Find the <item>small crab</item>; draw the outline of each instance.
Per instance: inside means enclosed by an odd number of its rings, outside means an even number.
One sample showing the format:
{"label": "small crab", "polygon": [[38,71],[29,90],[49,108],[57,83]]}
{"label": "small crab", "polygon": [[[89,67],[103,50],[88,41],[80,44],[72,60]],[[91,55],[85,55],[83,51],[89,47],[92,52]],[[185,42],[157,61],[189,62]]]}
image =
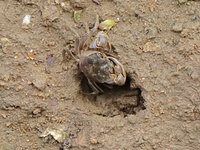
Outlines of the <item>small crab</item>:
{"label": "small crab", "polygon": [[97,14],[95,24],[91,32],[87,28],[87,34],[81,37],[79,35],[71,26],[67,24],[67,27],[73,32],[76,37],[74,46],[76,55],[72,54],[72,53],[67,47],[66,52],[72,57],[79,63],[79,67],[87,79],[90,86],[93,91],[93,92],[89,94],[94,94],[103,93],[103,91],[97,84],[97,83],[101,83],[109,86],[110,85],[124,85],[126,80],[126,73],[123,65],[114,57],[105,53],[104,51],[108,51],[109,52],[112,48],[111,44],[108,37],[106,33],[102,31],[98,32],[95,39],[93,41],[92,38],[93,36],[98,27],[99,23],[99,19]]}

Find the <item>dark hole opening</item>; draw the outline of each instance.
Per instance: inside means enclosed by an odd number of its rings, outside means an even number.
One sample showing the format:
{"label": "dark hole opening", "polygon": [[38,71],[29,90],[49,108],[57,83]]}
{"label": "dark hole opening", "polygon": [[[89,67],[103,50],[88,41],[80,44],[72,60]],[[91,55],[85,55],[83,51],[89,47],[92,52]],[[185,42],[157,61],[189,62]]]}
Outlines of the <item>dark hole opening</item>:
{"label": "dark hole opening", "polygon": [[[135,113],[139,111],[145,109],[144,102],[145,101],[143,97],[142,96],[142,92],[140,88],[139,87],[137,88],[132,89],[131,86],[132,79],[128,76],[127,77],[126,83],[122,86],[112,85],[99,84],[97,83],[100,88],[105,92],[102,93],[97,95],[93,95],[85,94],[88,98],[89,99],[93,101],[93,102],[98,101],[98,97],[100,97],[101,101],[105,101],[106,106],[112,108],[114,107],[115,108],[121,113],[125,116],[127,116],[127,114],[137,114]],[[81,87],[82,94],[83,93],[90,93],[93,91],[92,90],[89,85],[86,77],[82,74]],[[102,114],[100,115],[104,116],[106,116],[108,115]],[[112,88],[109,88],[109,86],[112,86]]]}

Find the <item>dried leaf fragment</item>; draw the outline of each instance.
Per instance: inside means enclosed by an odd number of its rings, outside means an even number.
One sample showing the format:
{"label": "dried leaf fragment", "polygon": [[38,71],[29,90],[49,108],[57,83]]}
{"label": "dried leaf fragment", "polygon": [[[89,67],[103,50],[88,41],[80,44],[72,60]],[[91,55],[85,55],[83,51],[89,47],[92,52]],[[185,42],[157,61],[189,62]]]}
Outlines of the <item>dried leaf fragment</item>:
{"label": "dried leaf fragment", "polygon": [[32,60],[36,59],[35,58],[35,55],[31,52],[28,53],[28,58]]}
{"label": "dried leaf fragment", "polygon": [[74,20],[77,24],[79,22],[82,16],[82,10],[77,10],[79,11],[74,11]]}
{"label": "dried leaf fragment", "polygon": [[99,24],[99,28],[102,30],[110,30],[113,26],[115,23],[115,21],[113,20],[106,20],[104,21]]}
{"label": "dried leaf fragment", "polygon": [[154,4],[150,4],[149,8],[150,12],[156,11],[155,10],[155,5]]}

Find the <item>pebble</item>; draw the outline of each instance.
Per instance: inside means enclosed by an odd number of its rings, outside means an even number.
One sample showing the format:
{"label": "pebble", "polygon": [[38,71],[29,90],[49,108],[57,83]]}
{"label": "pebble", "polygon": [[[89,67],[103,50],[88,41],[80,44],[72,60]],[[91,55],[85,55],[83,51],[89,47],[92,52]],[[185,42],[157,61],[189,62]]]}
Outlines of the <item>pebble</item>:
{"label": "pebble", "polygon": [[187,2],[189,0],[178,0],[179,3],[182,4]]}
{"label": "pebble", "polygon": [[64,2],[60,3],[61,8],[65,11],[68,12],[72,11],[72,7],[68,1],[66,2]]}
{"label": "pebble", "polygon": [[67,71],[68,70],[68,66],[63,66],[62,69],[63,71]]}
{"label": "pebble", "polygon": [[11,122],[7,122],[5,125],[7,126],[5,127],[8,127],[12,125],[12,123]]}
{"label": "pebble", "polygon": [[28,25],[30,23],[31,15],[27,15],[29,14],[25,15],[25,17],[23,19],[22,24]]}
{"label": "pebble", "polygon": [[60,15],[58,10],[56,6],[47,6],[49,7],[44,7],[46,8],[42,9],[42,16],[44,20],[54,21],[55,20],[58,18],[59,18]]}
{"label": "pebble", "polygon": [[75,138],[73,144],[75,145],[73,146],[87,147],[87,139],[86,141],[87,137],[86,139],[87,134],[85,130],[84,132],[83,130],[79,132],[77,138]]}
{"label": "pebble", "polygon": [[5,114],[1,114],[1,115],[5,120],[7,117],[7,115]]}
{"label": "pebble", "polygon": [[90,143],[93,144],[98,144],[98,140],[96,139],[92,139],[94,138],[90,139]]}
{"label": "pebble", "polygon": [[2,52],[6,54],[9,50],[9,48],[13,45],[9,39],[4,37],[5,38],[1,38],[0,40],[0,44],[2,48]]}
{"label": "pebble", "polygon": [[7,83],[5,82],[0,82],[0,87],[6,87],[7,85]]}
{"label": "pebble", "polygon": [[33,110],[33,114],[36,115],[41,113],[42,112],[41,108],[35,108],[37,109]]}
{"label": "pebble", "polygon": [[193,71],[191,75],[192,79],[198,79],[199,77],[199,75],[197,71]]}
{"label": "pebble", "polygon": [[9,74],[3,74],[5,75],[1,76],[2,80],[7,81],[9,81],[10,77]]}
{"label": "pebble", "polygon": [[81,8],[85,8],[86,6],[86,0],[70,0],[71,5],[74,7]]}
{"label": "pebble", "polygon": [[196,139],[196,135],[192,133],[189,134],[190,139],[196,140],[194,139]]}
{"label": "pebble", "polygon": [[188,29],[183,29],[181,33],[181,37],[188,37],[190,35],[191,31]]}
{"label": "pebble", "polygon": [[160,51],[161,49],[160,45],[149,42],[148,42],[144,45],[143,50],[143,52],[149,52],[156,51]]}
{"label": "pebble", "polygon": [[46,88],[47,83],[46,78],[42,77],[36,77],[36,78],[33,82],[34,86],[38,89],[42,91]]}
{"label": "pebble", "polygon": [[183,24],[181,23],[175,23],[172,28],[172,31],[177,32],[181,32],[183,29]]}
{"label": "pebble", "polygon": [[128,123],[129,121],[132,125],[133,124],[137,123],[137,119],[136,115],[128,115],[127,117]]}
{"label": "pebble", "polygon": [[157,36],[158,32],[156,28],[154,27],[147,27],[145,28],[145,32],[146,34],[148,39],[153,39]]}
{"label": "pebble", "polygon": [[14,88],[16,92],[21,91],[25,88],[21,85],[19,85]]}

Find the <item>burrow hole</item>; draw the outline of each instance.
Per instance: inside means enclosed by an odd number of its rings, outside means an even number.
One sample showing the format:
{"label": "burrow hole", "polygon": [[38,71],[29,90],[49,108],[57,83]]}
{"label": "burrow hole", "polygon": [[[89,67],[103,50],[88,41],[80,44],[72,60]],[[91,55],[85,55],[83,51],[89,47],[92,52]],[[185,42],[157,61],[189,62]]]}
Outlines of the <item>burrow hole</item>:
{"label": "burrow hole", "polygon": [[[85,95],[94,103],[95,103],[100,107],[104,107],[104,109],[105,111],[100,113],[99,115],[106,116],[114,116],[120,114],[124,114],[122,115],[126,116],[129,114],[136,114],[138,111],[146,109],[144,105],[145,100],[144,99],[142,96],[142,90],[139,88],[131,88],[131,83],[132,81],[130,77],[128,75],[127,78],[126,83],[122,86],[113,86],[112,88],[108,88],[108,87],[102,84],[98,84],[99,88],[100,86],[104,92],[105,93],[103,93],[96,95],[91,95],[83,94]],[[81,75],[81,79],[82,77],[81,84],[81,89],[82,93],[91,93],[92,91],[89,85],[86,77],[82,74]]]}

